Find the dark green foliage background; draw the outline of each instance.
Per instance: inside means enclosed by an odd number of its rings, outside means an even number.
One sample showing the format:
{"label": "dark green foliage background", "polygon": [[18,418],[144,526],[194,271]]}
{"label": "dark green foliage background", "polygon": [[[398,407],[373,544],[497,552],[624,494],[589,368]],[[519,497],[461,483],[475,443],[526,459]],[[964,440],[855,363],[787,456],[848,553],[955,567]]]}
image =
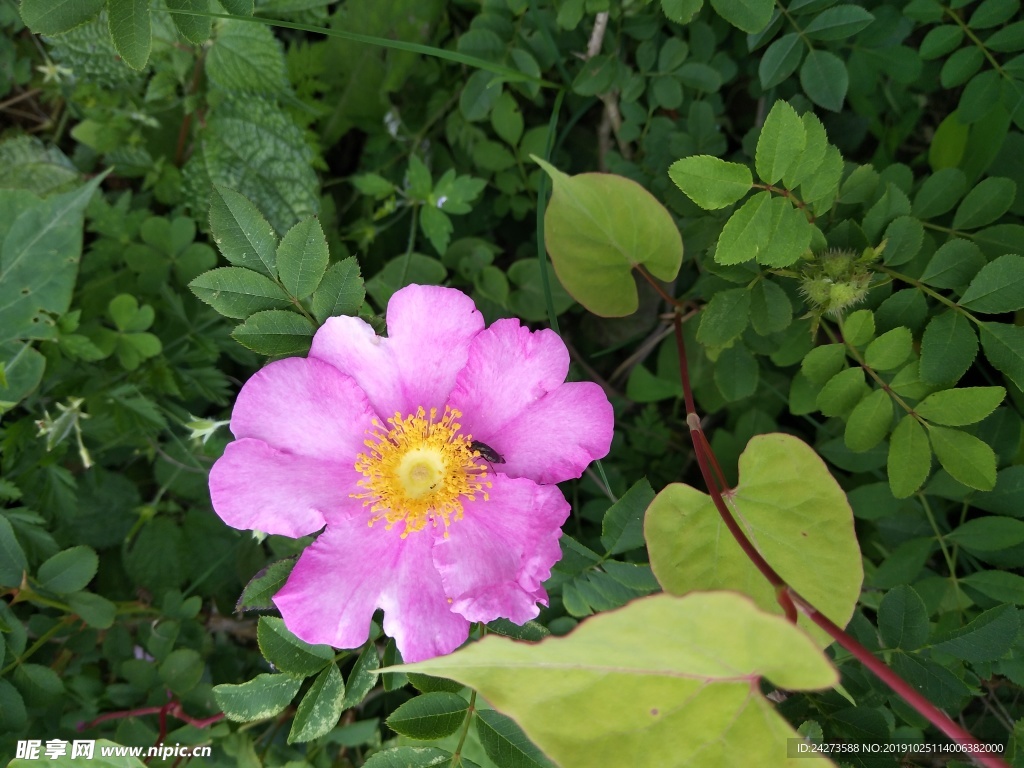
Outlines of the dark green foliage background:
{"label": "dark green foliage background", "polygon": [[[17,739],[81,738],[77,727],[105,715],[181,704],[162,741],[215,746],[197,765],[447,765],[458,743],[470,693],[447,680],[372,672],[397,658],[378,628],[368,647],[342,653],[301,644],[274,618],[269,599],[306,541],[255,537],[226,527],[210,509],[206,473],[230,437],[223,424],[238,386],[269,357],[304,353],[315,326],[333,314],[358,314],[377,324],[389,297],[405,283],[445,283],[470,293],[488,320],[513,316],[537,326],[556,322],[573,355],[573,376],[601,381],[616,407],[617,434],[609,459],[564,490],[573,507],[547,610],[525,629],[497,622],[490,630],[534,640],[658,589],[646,561],[641,522],[647,503],[668,482],[699,483],[684,421],[676,352],[658,295],[641,283],[639,312],[620,320],[595,317],[573,302],[538,252],[537,228],[549,185],[530,155],[545,157],[567,174],[606,170],[641,183],[672,211],[687,250],[674,290],[693,311],[686,327],[697,404],[728,480],[749,437],[774,430],[797,434],[816,448],[849,495],[865,560],[865,590],[849,630],[984,742],[999,742],[1022,764],[1024,489],[1021,412],[1024,401],[1024,25],[1019,0],[712,2],[685,0],[342,0],[76,0],[51,13],[49,0],[0,0],[0,221],[36,205],[42,219],[90,179],[100,190],[68,214],[70,248],[83,233],[80,262],[62,267],[69,291],[24,329],[3,316],[0,446],[0,756],[13,756]],[[820,231],[799,265],[731,264],[722,229],[741,203],[704,211],[667,172],[676,160],[705,154],[752,167],[764,119],[778,99],[820,118],[835,157],[816,197],[799,190]],[[840,652],[843,691],[782,697],[781,712],[806,733],[854,741],[937,738],[921,717]],[[321,282],[303,288],[214,244],[218,218],[263,217],[272,241],[316,215],[331,255]],[[548,764],[510,720],[485,709],[468,734],[464,765],[531,766]],[[869,290],[861,303],[824,316],[805,285],[833,268],[821,254],[829,247],[882,255],[863,271]],[[86,729],[85,736],[148,747],[161,737],[157,715],[109,718]],[[430,46],[428,53],[352,41],[351,34]],[[908,413],[934,392],[952,392],[914,412],[934,425],[931,443]],[[238,13],[242,20],[170,14],[168,9]],[[372,754],[402,744],[392,763]],[[224,709],[234,720],[202,723]]]}

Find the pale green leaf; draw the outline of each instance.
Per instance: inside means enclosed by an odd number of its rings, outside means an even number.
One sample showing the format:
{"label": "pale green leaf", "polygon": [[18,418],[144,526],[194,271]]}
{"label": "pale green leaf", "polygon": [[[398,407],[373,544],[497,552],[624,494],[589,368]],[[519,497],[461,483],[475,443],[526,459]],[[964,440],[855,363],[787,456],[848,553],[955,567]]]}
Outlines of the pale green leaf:
{"label": "pale green leaf", "polygon": [[931,469],[931,451],[925,430],[913,416],[905,415],[894,430],[891,438],[887,461],[888,476],[893,495],[897,498],[906,498],[918,490],[927,478]]}
{"label": "pale green leaf", "polygon": [[847,422],[844,435],[844,440],[847,447],[856,452],[864,452],[873,448],[883,440],[893,422],[893,405],[890,395],[879,388],[861,400],[852,411]]}
{"label": "pale green leaf", "polygon": [[336,664],[332,663],[319,674],[299,703],[287,740],[289,744],[305,742],[318,738],[330,732],[338,722],[342,712],[345,692],[343,679]]}
{"label": "pale green leaf", "polygon": [[686,157],[670,165],[669,175],[673,182],[698,205],[706,210],[713,210],[726,207],[736,202],[751,190],[752,178],[749,169],[741,164],[724,161],[716,157],[705,155]]}
{"label": "pale green leaf", "polygon": [[929,428],[928,432],[935,454],[943,468],[955,479],[969,487],[984,491],[993,490],[996,480],[996,458],[994,452],[990,446],[973,435],[959,430],[934,425]]}
{"label": "pale green leaf", "polygon": [[910,330],[905,327],[901,326],[890,330],[873,340],[865,350],[865,361],[868,366],[876,370],[887,371],[898,367],[905,362],[912,352],[913,339]]}
{"label": "pale green leaf", "polygon": [[240,685],[222,684],[213,687],[213,694],[217,704],[229,719],[238,722],[251,722],[265,719],[275,716],[285,708],[299,690],[303,678],[284,674],[261,674],[251,680]]}
{"label": "pale green leaf", "polygon": [[1005,398],[1006,392],[1004,387],[968,387],[946,390],[930,394],[913,409],[923,418],[933,423],[946,426],[963,426],[976,423],[987,417]]}
{"label": "pale green leaf", "polygon": [[954,383],[970,368],[977,354],[978,341],[970,322],[960,312],[948,311],[931,319],[923,334],[921,345],[920,375],[923,381],[939,384]]}
{"label": "pale green leaf", "polygon": [[279,617],[261,616],[257,628],[258,645],[263,656],[281,672],[304,677],[318,673],[333,660],[334,652],[329,645],[313,645],[305,642],[297,637],[284,625],[284,621]]}
{"label": "pale green leaf", "polygon": [[756,147],[755,162],[758,175],[766,184],[776,184],[796,162],[804,151],[807,138],[803,122],[791,105],[784,101],[776,101],[766,118],[761,130]]}

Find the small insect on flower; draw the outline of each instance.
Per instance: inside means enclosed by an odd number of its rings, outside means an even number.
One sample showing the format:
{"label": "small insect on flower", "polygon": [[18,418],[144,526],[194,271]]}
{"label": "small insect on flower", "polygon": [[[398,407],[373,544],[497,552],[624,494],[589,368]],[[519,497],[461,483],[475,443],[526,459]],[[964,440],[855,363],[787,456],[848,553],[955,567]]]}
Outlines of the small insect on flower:
{"label": "small insect on flower", "polygon": [[495,449],[479,441],[472,441],[470,445],[470,449],[479,453],[480,457],[492,464],[504,464],[505,460]]}

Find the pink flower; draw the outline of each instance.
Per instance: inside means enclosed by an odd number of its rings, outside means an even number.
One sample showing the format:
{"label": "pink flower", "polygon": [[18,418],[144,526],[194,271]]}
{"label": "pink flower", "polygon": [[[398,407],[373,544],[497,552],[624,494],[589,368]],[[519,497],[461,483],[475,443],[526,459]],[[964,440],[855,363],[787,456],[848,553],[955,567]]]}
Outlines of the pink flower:
{"label": "pink flower", "polygon": [[[560,555],[559,535],[570,508],[555,483],[580,476],[589,462],[608,453],[613,429],[612,407],[596,383],[564,383],[570,361],[563,341],[551,330],[532,332],[514,320],[500,320],[487,328],[470,298],[454,289],[413,285],[396,292],[387,309],[388,337],[378,337],[362,319],[331,317],[314,337],[309,357],[271,362],[243,386],[232,413],[231,429],[236,437],[210,472],[213,508],[228,525],[296,538],[325,529],[303,554],[274,600],[290,630],[307,642],[352,649],[366,642],[373,611],[383,608],[385,629],[408,662],[449,653],[467,640],[470,623],[504,617],[521,624],[537,616],[547,596],[542,584]],[[490,463],[478,443],[499,454],[505,463]]]}

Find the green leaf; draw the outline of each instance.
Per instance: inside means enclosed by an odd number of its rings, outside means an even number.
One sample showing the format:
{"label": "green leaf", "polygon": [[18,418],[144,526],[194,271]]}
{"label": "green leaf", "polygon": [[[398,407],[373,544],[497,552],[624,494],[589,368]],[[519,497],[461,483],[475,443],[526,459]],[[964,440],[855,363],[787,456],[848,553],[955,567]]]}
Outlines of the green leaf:
{"label": "green leaf", "polygon": [[727,162],[716,157],[705,155],[697,155],[678,160],[669,167],[669,177],[688,197],[705,210],[713,210],[726,207],[736,202],[750,191],[752,183],[751,173],[747,167],[738,163]]}
{"label": "green leaf", "polygon": [[59,552],[48,559],[40,566],[38,573],[39,583],[43,588],[59,594],[77,592],[85,588],[97,572],[99,562],[97,554],[92,548],[85,546],[77,546]]}
{"label": "green leaf", "polygon": [[197,651],[189,648],[179,648],[170,652],[161,663],[159,670],[160,678],[164,685],[176,694],[181,695],[191,691],[201,680],[205,666],[202,658]]}
{"label": "green leaf", "polygon": [[845,345],[839,343],[817,346],[808,352],[801,364],[801,370],[808,380],[817,385],[823,385],[840,371],[846,367],[846,352]]}
{"label": "green leaf", "polygon": [[686,24],[699,12],[703,5],[703,0],[661,0],[661,7],[667,18],[679,24]]}
{"label": "green leaf", "polygon": [[[958,168],[943,168],[925,179],[914,198],[912,210],[913,215],[920,219],[927,219],[934,218],[950,211],[962,197],[966,189],[966,178],[962,170]],[[959,27],[954,27],[957,31],[961,31]]]}
{"label": "green leaf", "polygon": [[963,426],[976,423],[987,417],[1005,398],[1006,392],[1004,387],[968,387],[945,390],[931,394],[915,407],[915,411],[923,418],[936,424],[947,426]]}
{"label": "green leaf", "polygon": [[432,740],[441,738],[455,732],[464,721],[468,707],[468,702],[457,694],[439,691],[420,695],[399,706],[386,720],[388,726],[394,731],[407,737],[424,740]]}
{"label": "green leaf", "polygon": [[883,260],[887,265],[896,266],[903,264],[912,260],[921,249],[924,238],[924,229],[922,224],[917,218],[910,216],[900,216],[895,219],[887,226],[884,236],[886,246],[883,255]]}
{"label": "green leaf", "polygon": [[928,611],[924,602],[915,590],[907,585],[899,585],[885,594],[878,607],[878,628],[883,642],[887,648],[913,651],[921,647],[927,641],[929,633]]}
{"label": "green leaf", "polygon": [[638,308],[638,298],[632,273],[634,267],[642,265],[656,278],[667,281],[675,278],[682,262],[683,246],[679,231],[671,215],[650,193],[631,180],[610,174],[590,173],[569,177],[542,160],[532,156],[552,178],[553,190],[544,218],[546,245],[559,280],[569,293],[587,309],[601,316],[616,317],[631,314]]}
{"label": "green leaf", "polygon": [[976,437],[963,431],[932,425],[928,431],[935,454],[943,468],[955,479],[969,487],[984,491],[993,490],[996,480],[996,458],[994,452],[990,446]]}
{"label": "green leaf", "polygon": [[857,34],[873,22],[876,18],[870,13],[857,5],[838,5],[822,11],[803,30],[805,35],[812,40],[823,40],[830,41],[847,39]]}
{"label": "green leaf", "polygon": [[805,48],[804,44],[797,33],[787,33],[771,43],[762,56],[759,64],[758,73],[762,88],[766,91],[782,83],[795,71],[802,61]]}
{"label": "green leaf", "polygon": [[149,0],[108,0],[107,7],[109,32],[118,53],[127,65],[136,70],[142,70],[148,62],[152,40]]}
{"label": "green leaf", "polygon": [[[870,310],[858,310],[851,313],[841,320],[843,336],[847,343],[856,347],[866,346],[875,336],[875,320],[874,313]],[[841,345],[837,345],[841,349],[845,352]]]}
{"label": "green leaf", "polygon": [[835,112],[841,111],[849,85],[849,76],[844,62],[834,54],[826,50],[814,49],[809,52],[800,69],[800,83],[805,93],[815,104]]}
{"label": "green leaf", "polygon": [[460,95],[459,104],[460,111],[468,122],[477,122],[483,120],[488,116],[502,94],[502,79],[489,71],[478,70],[469,76]]}
{"label": "green leaf", "polygon": [[749,397],[756,392],[759,380],[759,367],[757,361],[744,344],[736,344],[722,351],[715,364],[714,379],[719,391],[727,402],[734,402]]}
{"label": "green leaf", "polygon": [[[18,338],[50,338],[54,334],[53,323],[48,315],[63,315],[69,309],[76,280],[82,245],[83,211],[102,179],[98,176],[93,181],[69,192],[52,196],[43,201],[28,193],[17,191],[0,191],[0,205],[8,212],[19,211],[13,219],[6,217],[0,229],[0,342]],[[15,208],[15,199],[22,202]]]}
{"label": "green leaf", "polygon": [[289,297],[282,288],[269,278],[255,271],[239,267],[223,267],[206,272],[193,280],[188,286],[198,298],[211,306],[224,316],[232,318],[243,319],[263,310],[284,308],[291,304]]}
{"label": "green leaf", "polygon": [[251,722],[272,717],[281,712],[290,702],[301,686],[302,678],[284,674],[261,674],[247,682],[239,685],[221,684],[213,687],[213,692],[216,703],[229,719],[238,722]]}
{"label": "green leaf", "polygon": [[764,191],[752,196],[730,218],[723,229],[716,246],[714,257],[719,264],[727,265],[740,264],[755,258],[758,263],[771,267],[785,267],[799,260],[807,252],[813,230],[805,215],[801,214],[789,201],[782,197],[772,197],[771,193]]}
{"label": "green leaf", "polygon": [[[453,758],[452,753],[434,747],[415,747],[403,746],[375,753],[363,764],[363,768],[443,768],[451,765]],[[468,761],[463,757],[461,762],[465,765]]]}
{"label": "green leaf", "polygon": [[524,120],[516,99],[511,93],[505,92],[497,101],[491,113],[491,122],[496,134],[514,148],[522,137],[524,128]]}
{"label": "green leaf", "polygon": [[[172,13],[171,17],[179,32],[186,40],[194,45],[200,45],[206,42],[210,36],[212,27],[211,19],[189,14]],[[210,12],[209,0],[165,0],[168,10],[172,11],[178,10],[200,12]]]}
{"label": "green leaf", "polygon": [[966,196],[957,209],[953,221],[953,228],[959,230],[979,228],[995,221],[1003,215],[1013,203],[1016,193],[1016,185],[1011,179],[999,177],[990,177],[978,183]]}
{"label": "green leaf", "polygon": [[530,741],[516,723],[510,718],[493,710],[479,710],[475,718],[476,730],[484,750],[498,768],[555,768],[554,764]]}
{"label": "green leaf", "polygon": [[315,329],[307,319],[293,312],[285,310],[266,310],[252,315],[243,323],[235,328],[231,335],[242,345],[263,355],[274,356],[298,355],[308,352]]}
{"label": "green leaf", "polygon": [[304,677],[318,673],[333,660],[334,650],[328,645],[314,645],[304,642],[288,630],[281,618],[262,616],[259,620],[257,630],[257,640],[263,656],[281,672]]}
{"label": "green leaf", "polygon": [[1020,628],[1019,611],[1011,605],[1002,605],[984,612],[966,625],[934,639],[931,648],[936,651],[973,663],[982,663],[998,660],[1007,654],[1013,646]]}
{"label": "green leaf", "polygon": [[774,6],[771,0],[711,0],[712,7],[720,16],[732,25],[749,34],[755,34],[763,30],[769,23]]}
{"label": "green leaf", "polygon": [[0,586],[11,587],[21,586],[23,573],[27,568],[27,559],[20,544],[15,536],[13,528],[7,518],[0,514]]}
{"label": "green leaf", "polygon": [[288,84],[285,60],[281,47],[268,26],[241,21],[225,20],[218,23],[215,41],[209,48],[205,61],[205,73],[213,85],[236,96],[244,94],[266,94],[270,96],[285,94],[288,90]]}
{"label": "green leaf", "polygon": [[960,313],[955,311],[949,311],[931,319],[923,334],[921,345],[920,375],[924,381],[939,384],[955,383],[970,367],[977,355],[978,341],[969,321]]}
{"label": "green leaf", "polygon": [[898,499],[908,497],[918,490],[927,478],[931,469],[931,451],[925,430],[913,416],[905,415],[894,430],[890,442],[887,463],[888,476],[893,495]]}
{"label": "green leaf", "polygon": [[1003,571],[978,571],[960,579],[960,583],[978,591],[993,600],[1020,605],[1024,605],[1024,577],[1016,574]]}
{"label": "green leaf", "polygon": [[1024,389],[1024,328],[1012,325],[986,322],[980,324],[981,341],[986,356],[990,363],[1005,375],[1019,388]]}
{"label": "green leaf", "polygon": [[923,37],[919,49],[919,55],[924,60],[935,59],[946,55],[959,48],[964,36],[964,30],[962,26],[955,24],[944,24],[933,28]]}
{"label": "green leaf", "polygon": [[986,516],[968,521],[955,529],[946,538],[970,550],[978,552],[995,552],[1024,543],[1024,521],[1002,516]]}
{"label": "green leaf", "polygon": [[801,116],[806,136],[806,143],[801,155],[783,176],[783,184],[791,190],[802,184],[801,191],[810,203],[822,194],[831,161],[830,147],[824,126],[813,112],[807,112]]}
{"label": "green leaf", "polygon": [[319,674],[299,703],[287,740],[289,744],[311,741],[330,732],[338,722],[342,712],[345,693],[344,682],[336,664],[332,663]]}
{"label": "green leaf", "polygon": [[104,0],[22,0],[20,6],[21,15],[24,22],[34,33],[42,35],[57,35],[70,30],[88,21],[97,15],[104,5]]}
{"label": "green leaf", "polygon": [[819,410],[826,416],[842,416],[850,412],[860,401],[867,394],[868,388],[864,381],[864,371],[858,367],[844,370],[834,376],[823,386],[816,399],[816,404]]}
{"label": "green leaf", "polygon": [[765,336],[782,331],[789,327],[792,321],[793,311],[792,303],[785,291],[774,282],[769,280],[759,280],[750,291],[750,322],[755,331],[761,336]]}
{"label": "green leaf", "polygon": [[431,205],[423,205],[420,210],[420,228],[438,254],[444,254],[448,247],[451,235],[454,228],[448,215],[438,208]]}
{"label": "green leaf", "polygon": [[378,682],[376,672],[380,667],[380,661],[375,643],[370,642],[363,649],[349,674],[344,697],[343,708],[347,709],[359,705]]}
{"label": "green leaf", "polygon": [[791,105],[784,101],[776,101],[766,118],[761,130],[756,147],[755,160],[757,174],[766,184],[776,184],[800,157],[806,147],[806,133],[803,122]]}
{"label": "green leaf", "polygon": [[282,239],[277,249],[276,260],[281,282],[290,295],[297,299],[303,299],[312,294],[323,278],[329,261],[328,245],[325,236],[318,220],[311,217],[295,225]]}
{"label": "green leaf", "polygon": [[251,16],[254,12],[254,4],[253,0],[218,0],[228,13],[239,16]]}
{"label": "green leaf", "polygon": [[358,263],[355,257],[349,257],[329,267],[319,286],[313,294],[311,305],[312,313],[321,324],[329,317],[346,315],[355,316],[363,304],[365,296],[365,288],[361,277]]}
{"label": "green leaf", "polygon": [[865,350],[865,361],[868,366],[876,370],[886,371],[894,369],[904,363],[911,354],[913,341],[912,334],[908,328],[900,326],[883,334],[870,343]]}
{"label": "green leaf", "polygon": [[967,240],[956,238],[946,242],[936,250],[921,277],[922,282],[937,288],[957,289],[968,284],[979,270],[987,263],[978,245]]}
{"label": "green leaf", "polygon": [[66,596],[66,600],[72,612],[76,614],[89,626],[96,629],[109,629],[113,624],[117,614],[117,605],[107,598],[88,592],[78,592]]}
{"label": "green leaf", "polygon": [[[839,625],[845,627],[858,598],[862,577],[859,548],[853,530],[853,517],[845,495],[813,448],[794,437],[780,433],[754,436],[739,458],[739,479],[731,499],[737,520],[762,554],[789,584]],[[726,529],[710,497],[687,485],[671,484],[658,494],[647,513],[645,531],[653,571],[662,587],[675,595],[697,590],[730,589],[749,595],[762,610],[781,615],[775,594]],[[803,616],[798,621],[824,648],[831,640]]]}
{"label": "green leaf", "polygon": [[645,477],[638,481],[609,508],[603,517],[601,541],[608,555],[621,554],[644,546],[643,533],[643,519],[644,513],[654,497],[654,491]]}
{"label": "green leaf", "polygon": [[248,582],[241,595],[235,608],[236,613],[247,610],[269,609],[273,607],[272,596],[284,585],[296,561],[289,558],[272,563],[260,571]]}
{"label": "green leaf", "polygon": [[844,435],[844,440],[847,447],[856,452],[864,452],[873,448],[884,439],[893,422],[893,406],[889,394],[879,388],[861,400],[852,411],[847,422]]}
{"label": "green leaf", "polygon": [[741,334],[745,329],[749,321],[750,291],[744,288],[737,288],[716,293],[702,311],[697,334],[697,341],[707,347],[723,347]]}
{"label": "green leaf", "polygon": [[262,273],[272,278],[277,278],[276,257],[277,239],[272,228],[253,203],[242,194],[222,186],[214,186],[210,203],[210,226],[214,239],[225,258],[232,264]]}
{"label": "green leaf", "polygon": [[972,311],[993,314],[1010,312],[1024,308],[1024,257],[1016,254],[1005,254],[986,264],[976,275],[961,298],[959,303]]}
{"label": "green leaf", "polygon": [[[781,688],[798,689],[834,685],[836,674],[808,637],[779,616],[766,616],[741,595],[718,593],[694,593],[683,598],[661,595],[639,599],[621,610],[592,617],[570,635],[530,646],[491,635],[452,654],[405,667],[410,671],[448,676],[478,690],[493,705],[516,720],[530,739],[562,768],[589,768],[600,765],[664,768],[668,755],[673,764],[743,765],[752,753],[784,752],[786,741],[796,733],[748,681],[762,675]],[[556,711],[560,728],[550,727]],[[700,721],[699,734],[687,726]],[[614,739],[607,736],[614,722]]]}

